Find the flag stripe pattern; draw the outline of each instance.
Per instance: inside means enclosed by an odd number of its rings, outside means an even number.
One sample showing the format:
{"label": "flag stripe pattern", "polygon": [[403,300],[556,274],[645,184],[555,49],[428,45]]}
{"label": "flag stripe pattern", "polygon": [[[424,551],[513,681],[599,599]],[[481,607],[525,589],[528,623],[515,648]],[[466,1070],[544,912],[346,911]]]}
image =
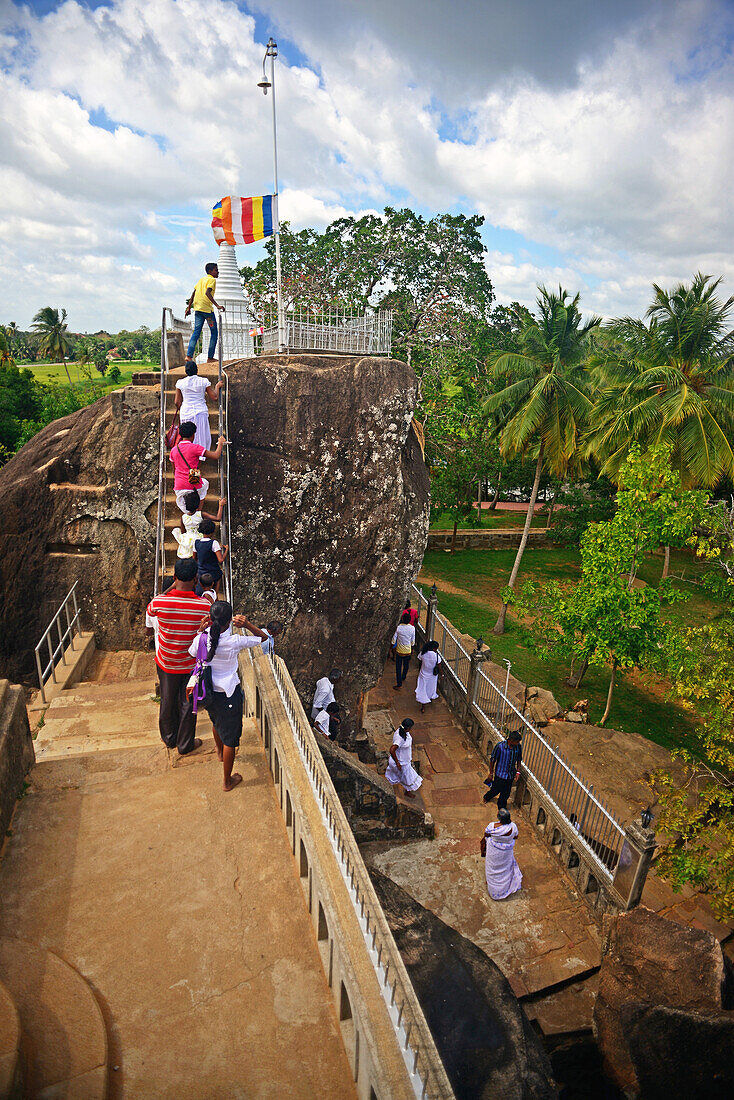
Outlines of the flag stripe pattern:
{"label": "flag stripe pattern", "polygon": [[267,195],[256,197],[240,197],[228,196],[223,198],[213,207],[211,224],[215,239],[219,244],[224,243],[232,245],[252,243],[265,237],[273,235],[273,195]]}

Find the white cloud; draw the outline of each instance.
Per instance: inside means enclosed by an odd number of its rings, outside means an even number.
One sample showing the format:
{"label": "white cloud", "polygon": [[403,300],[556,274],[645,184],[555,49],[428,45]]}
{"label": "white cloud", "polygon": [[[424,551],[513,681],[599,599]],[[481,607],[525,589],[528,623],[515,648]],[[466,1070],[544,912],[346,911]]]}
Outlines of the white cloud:
{"label": "white cloud", "polygon": [[[549,20],[554,6],[535,0],[465,4],[339,0],[273,0],[273,12],[318,74],[284,45],[277,71],[281,165],[281,214],[298,228],[404,201],[428,210],[478,209],[492,226],[521,235],[517,248],[492,249],[487,263],[499,297],[532,303],[539,280],[582,290],[584,306],[605,314],[643,310],[651,281],[672,282],[698,269],[734,278],[730,252],[734,205],[728,179],[734,151],[732,12],[725,0],[676,0],[592,5],[563,0],[564,19]],[[229,0],[117,0],[93,10],[68,0],[46,16],[0,4],[0,40],[6,43],[0,89],[5,108],[0,124],[0,231],[9,246],[0,258],[9,315],[23,324],[52,294],[89,328],[156,322],[163,292],[184,297],[212,243],[208,226],[212,202],[226,193],[266,194],[272,186],[270,100],[256,91],[264,46],[254,40],[254,19]],[[447,120],[444,107],[462,112]]]}

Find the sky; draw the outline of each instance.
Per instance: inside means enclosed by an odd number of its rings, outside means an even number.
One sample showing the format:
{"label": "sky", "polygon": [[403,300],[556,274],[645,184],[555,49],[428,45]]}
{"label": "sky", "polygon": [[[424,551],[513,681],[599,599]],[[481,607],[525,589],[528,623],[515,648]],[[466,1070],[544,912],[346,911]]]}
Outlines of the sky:
{"label": "sky", "polygon": [[[0,319],[26,328],[39,307],[66,307],[72,332],[158,326],[163,305],[181,308],[207,261],[217,257],[210,226],[212,204],[225,194],[256,195],[272,191],[271,101],[256,87],[269,34],[278,39],[277,86],[281,215],[295,228],[323,227],[338,216],[409,205],[427,216],[444,211],[482,214],[487,267],[499,302],[532,305],[540,283],[580,292],[583,309],[608,317],[644,313],[653,281],[667,287],[700,271],[724,277],[723,292],[734,293],[734,187],[734,0],[270,0],[0,0],[0,271],[4,288]],[[255,244],[237,249],[240,264],[257,262],[263,248]]]}

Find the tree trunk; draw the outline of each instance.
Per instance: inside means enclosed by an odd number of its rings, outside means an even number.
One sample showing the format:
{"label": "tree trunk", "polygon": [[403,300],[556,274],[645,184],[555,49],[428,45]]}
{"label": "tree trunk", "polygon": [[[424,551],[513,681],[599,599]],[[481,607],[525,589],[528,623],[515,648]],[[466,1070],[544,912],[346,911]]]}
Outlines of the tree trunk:
{"label": "tree trunk", "polygon": [[478,510],[478,518],[479,526],[481,526],[482,516],[482,481],[481,477],[478,481],[478,498],[477,502]]}
{"label": "tree trunk", "polygon": [[453,529],[451,549],[452,555],[455,551],[456,545],[456,540],[458,520],[455,518]]}
{"label": "tree trunk", "polygon": [[584,659],[578,673],[574,676],[573,666],[569,677],[565,682],[569,687],[576,688],[580,687],[582,681],[588,669],[589,665],[588,659]]}
{"label": "tree trunk", "polygon": [[559,485],[555,486],[546,525],[546,530],[550,528],[554,510],[559,489]]}
{"label": "tree trunk", "polygon": [[489,511],[496,511],[498,501],[499,500],[502,477],[502,471],[500,470],[498,474],[496,486],[492,501],[489,506]]}
{"label": "tree trunk", "polygon": [[661,576],[661,580],[666,580],[669,574],[670,562],[670,546],[669,544],[664,547],[664,561],[663,568]]}
{"label": "tree trunk", "polygon": [[[528,539],[534,512],[542,469],[544,450],[543,444],[541,441],[532,491],[522,535],[508,584],[510,588],[514,590],[522,558]],[[505,632],[505,624],[508,604],[504,602],[493,631],[494,634],[500,635]]]}
{"label": "tree trunk", "polygon": [[616,659],[613,661],[609,686],[605,711],[599,723],[599,727],[604,727],[610,711],[613,692],[615,684],[615,679],[617,663]]}

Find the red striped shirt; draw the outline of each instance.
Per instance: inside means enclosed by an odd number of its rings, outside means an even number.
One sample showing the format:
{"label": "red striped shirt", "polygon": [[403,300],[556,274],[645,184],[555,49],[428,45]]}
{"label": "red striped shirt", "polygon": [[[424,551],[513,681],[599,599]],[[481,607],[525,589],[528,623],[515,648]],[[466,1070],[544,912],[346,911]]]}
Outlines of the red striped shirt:
{"label": "red striped shirt", "polygon": [[166,593],[156,596],[147,606],[147,615],[157,618],[158,626],[156,652],[156,663],[162,670],[172,673],[190,673],[193,669],[195,662],[188,652],[191,642],[200,629],[199,625],[203,616],[208,616],[211,604],[191,591],[184,591],[171,588]]}

